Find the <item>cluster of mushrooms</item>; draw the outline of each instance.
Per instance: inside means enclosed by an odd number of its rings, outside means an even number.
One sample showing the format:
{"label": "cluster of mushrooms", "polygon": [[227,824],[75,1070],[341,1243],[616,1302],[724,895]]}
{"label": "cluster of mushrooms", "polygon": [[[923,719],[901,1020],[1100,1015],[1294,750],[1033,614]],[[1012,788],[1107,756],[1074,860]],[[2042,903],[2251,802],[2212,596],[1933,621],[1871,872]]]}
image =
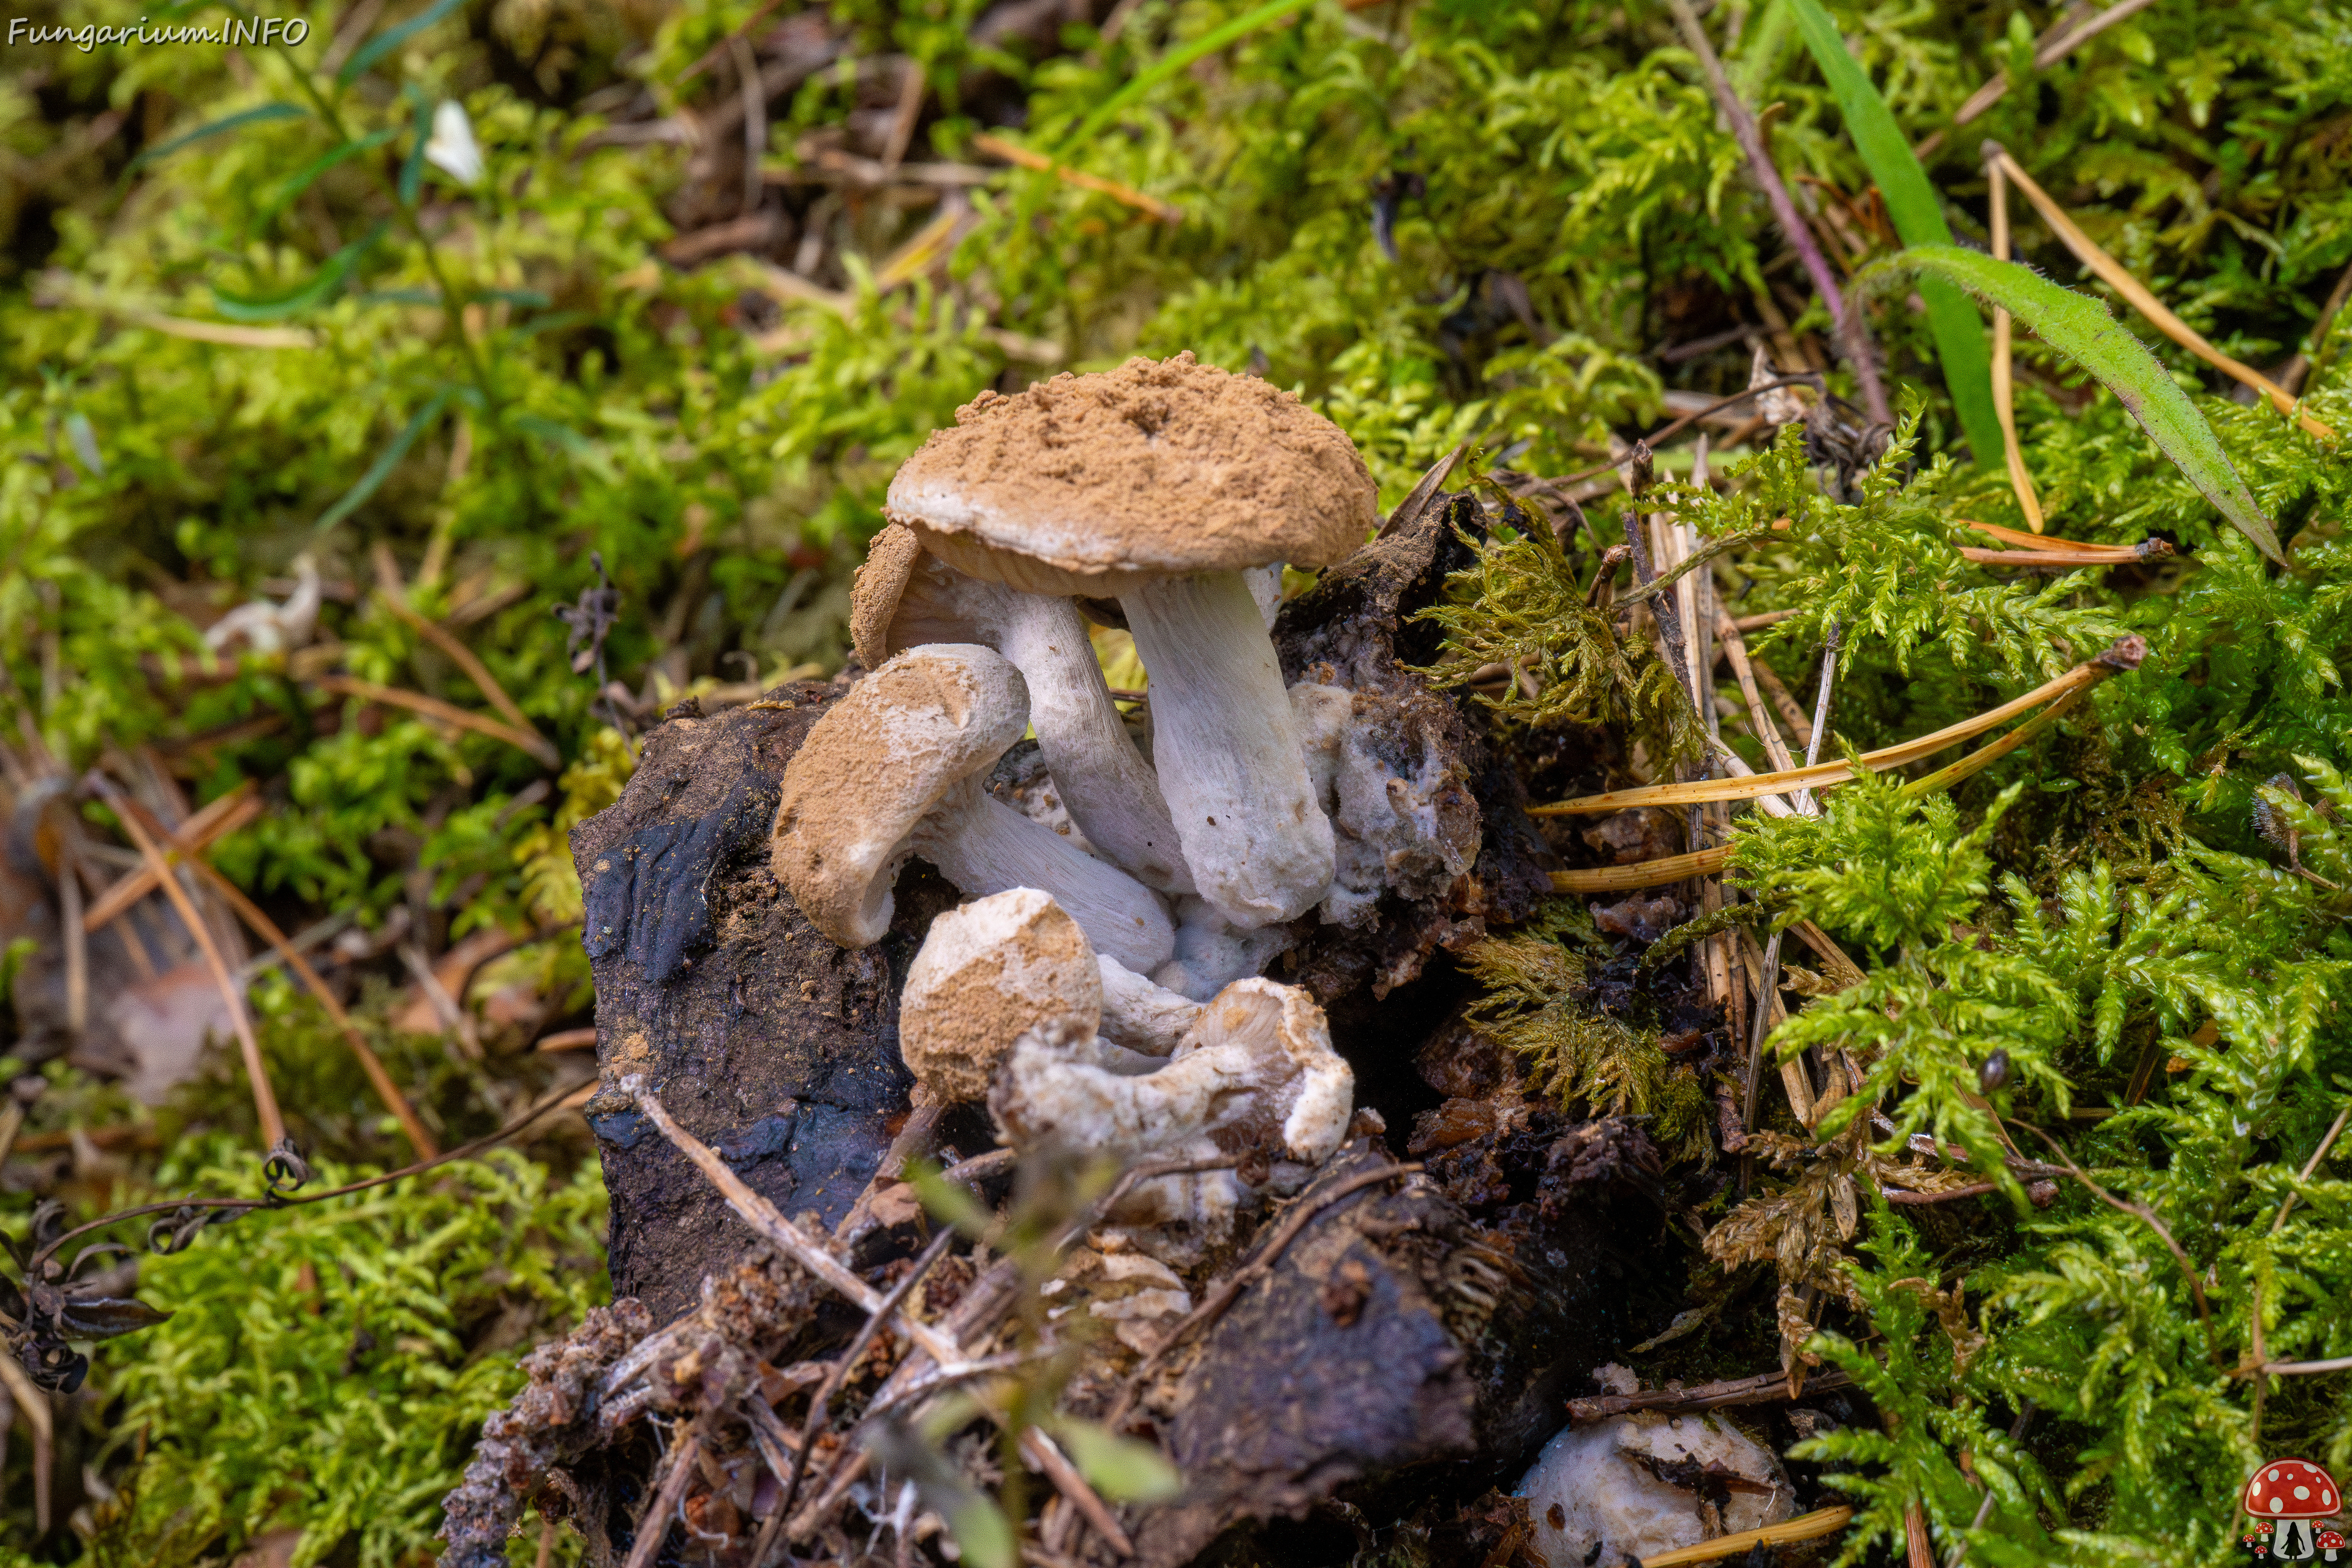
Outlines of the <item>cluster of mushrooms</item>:
{"label": "cluster of mushrooms", "polygon": [[[1302,1176],[1339,1147],[1351,1119],[1353,1079],[1309,995],[1256,976],[1311,910],[1348,922],[1368,903],[1362,878],[1346,878],[1331,820],[1342,804],[1348,692],[1309,684],[1286,689],[1269,633],[1284,563],[1324,566],[1355,550],[1377,523],[1374,482],[1340,430],[1268,383],[1199,365],[1189,353],[1087,376],[1061,375],[1010,398],[984,393],[899,468],[855,594],[852,636],[869,671],[814,726],[784,773],[772,847],[774,872],[812,924],[845,948],[869,946],[888,931],[898,869],[919,855],[968,900],[933,921],[901,995],[901,1051],[925,1094],[938,1103],[984,1100],[1007,1142],[1176,1159],[1239,1155],[1259,1181]],[[1240,1190],[1233,1171],[1210,1171],[1139,1185],[1115,1220],[1195,1246],[1229,1229]],[[1115,706],[1088,636],[1087,616],[1129,629],[1150,679],[1149,761]],[[1068,828],[1060,832],[989,794],[985,777],[1032,728]]]}

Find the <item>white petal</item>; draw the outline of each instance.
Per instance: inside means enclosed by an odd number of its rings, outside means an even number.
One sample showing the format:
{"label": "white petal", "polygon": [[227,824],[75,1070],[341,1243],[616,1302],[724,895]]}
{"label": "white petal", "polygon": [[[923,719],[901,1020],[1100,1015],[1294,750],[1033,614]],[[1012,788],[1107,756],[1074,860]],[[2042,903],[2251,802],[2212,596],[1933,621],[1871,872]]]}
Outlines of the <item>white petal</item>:
{"label": "white petal", "polygon": [[481,153],[464,107],[454,100],[444,100],[436,108],[434,118],[432,134],[424,152],[426,160],[451,174],[462,184],[470,186],[479,180],[484,170]]}

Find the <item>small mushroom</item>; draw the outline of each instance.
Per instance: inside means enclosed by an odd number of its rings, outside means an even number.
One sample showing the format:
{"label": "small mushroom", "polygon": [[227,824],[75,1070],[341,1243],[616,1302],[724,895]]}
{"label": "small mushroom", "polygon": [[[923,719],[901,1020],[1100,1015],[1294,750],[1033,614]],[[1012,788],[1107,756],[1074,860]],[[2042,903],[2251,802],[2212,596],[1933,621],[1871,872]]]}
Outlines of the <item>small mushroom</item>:
{"label": "small mushroom", "polygon": [[[1325,1015],[1304,990],[1261,979],[1234,982],[1207,1005],[1170,1060],[1150,1073],[1128,1076],[1105,1064],[1102,1041],[1066,1020],[1050,1020],[1022,1034],[999,1068],[988,1102],[1003,1139],[1018,1149],[1057,1148],[1110,1152],[1126,1158],[1238,1155],[1313,1167],[1328,1159],[1344,1139],[1352,1113],[1353,1071],[1331,1047]],[[1112,1218],[1141,1226],[1189,1220],[1205,1236],[1219,1234],[1229,1225],[1238,1199],[1238,1184],[1228,1171],[1141,1184]]]}
{"label": "small mushroom", "polygon": [[1130,1074],[1155,1071],[1202,1011],[1097,953],[1077,922],[1042,889],[1022,888],[993,894],[939,915],[908,968],[898,1005],[901,1059],[937,1100],[950,1104],[984,1099],[1001,1063],[1024,1031],[1050,1023],[1060,1023],[1079,1038],[1099,1035],[1095,1054],[1108,1071]]}
{"label": "small mushroom", "polygon": [[1730,1532],[1751,1530],[1786,1519],[1794,1511],[1792,1489],[1774,1453],[1717,1417],[1673,1417],[1645,1413],[1565,1428],[1550,1440],[1518,1485],[1516,1494],[1528,1500],[1537,1549],[1546,1562],[1563,1564],[1647,1559]]}
{"label": "small mushroom", "polygon": [[218,653],[241,637],[249,650],[265,656],[290,651],[307,646],[315,632],[322,597],[322,583],[313,556],[306,551],[296,557],[292,564],[297,581],[293,594],[281,604],[263,597],[235,607],[206,629],[203,638],[208,647]]}
{"label": "small mushroom", "polygon": [[1325,565],[1360,546],[1377,521],[1375,487],[1360,456],[1336,426],[1269,383],[1197,364],[1188,352],[1159,363],[1138,358],[1110,373],[1054,378],[1010,398],[985,392],[901,467],[889,488],[885,515],[911,527],[927,550],[963,574],[1054,597],[1117,596],[1151,682],[1155,769],[1196,889],[1234,928],[1247,930],[1293,920],[1324,898],[1335,866],[1331,827],[1316,798],[1250,570],[1281,563]]}
{"label": "small mushroom", "polygon": [[898,1005],[901,1058],[921,1084],[942,1104],[983,1099],[999,1064],[1024,1031],[1048,1021],[1067,1020],[1090,1034],[1098,1025],[1104,994],[1097,955],[1075,921],[1043,890],[1023,888],[991,895],[937,916],[908,972]]}
{"label": "small mushroom", "polygon": [[1191,891],[1192,886],[1158,779],[1125,731],[1076,605],[1068,598],[1033,594],[963,575],[927,554],[909,529],[895,522],[877,535],[856,578],[851,630],[860,658],[874,668],[905,647],[934,642],[974,642],[993,647],[1020,669],[1029,692],[1031,718],[1045,763],[1071,818],[1090,845],[1147,885],[1164,891]]}
{"label": "small mushroom", "polygon": [[910,851],[929,860],[969,899],[1028,886],[1052,894],[1097,947],[1129,967],[1149,972],[1173,952],[1173,927],[1157,894],[985,794],[980,778],[1027,727],[1027,699],[1019,671],[995,652],[979,645],[923,646],[892,658],[858,684],[816,722],[784,771],[772,843],[772,868],[807,918],[830,939],[848,948],[867,946],[887,932],[893,908],[892,879]]}
{"label": "small mushroom", "polygon": [[2341,1498],[2340,1489],[2326,1469],[2301,1458],[2282,1458],[2268,1462],[2249,1478],[2241,1504],[2246,1514],[2273,1521],[2276,1527],[2272,1551],[2283,1561],[2304,1561],[2317,1554],[2315,1521],[2336,1515]]}

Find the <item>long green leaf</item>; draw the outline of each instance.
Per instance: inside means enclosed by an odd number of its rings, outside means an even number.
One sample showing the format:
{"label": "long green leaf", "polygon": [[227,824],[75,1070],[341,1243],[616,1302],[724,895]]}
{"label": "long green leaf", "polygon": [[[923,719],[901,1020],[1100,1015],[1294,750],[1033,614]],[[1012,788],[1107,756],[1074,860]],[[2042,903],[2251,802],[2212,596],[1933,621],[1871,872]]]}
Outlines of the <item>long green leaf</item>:
{"label": "long green leaf", "polygon": [[2275,533],[2208,423],[2158,361],[2097,300],[2063,288],[2024,267],[1951,245],[1914,246],[1871,270],[1939,281],[2011,313],[2020,323],[2096,377],[2126,407],[2162,450],[2223,515],[2271,558],[2284,563]]}
{"label": "long green leaf", "polygon": [[[1820,0],[1785,0],[1809,48],[1837,99],[1850,135],[1884,198],[1898,236],[1906,246],[1950,245],[1953,238],[1934,190],[1885,102],[1851,53]],[[1976,462],[1982,467],[1998,467],[2003,460],[2004,441],[1991,395],[1990,355],[1985,327],[1960,291],[1930,278],[1920,288],[1948,386]]]}
{"label": "long green leaf", "polygon": [[1088,114],[1061,143],[1054,161],[1064,162],[1128,106],[1159,84],[1201,58],[1223,48],[1249,35],[1307,8],[1313,0],[1273,0],[1185,45],[1178,47],[1133,77],[1112,96]]}
{"label": "long green leaf", "polygon": [[338,84],[347,85],[410,37],[441,20],[463,4],[465,0],[436,0],[436,4],[419,15],[388,28],[359,49],[338,72]]}
{"label": "long green leaf", "polygon": [[320,516],[313,530],[321,533],[333,527],[367,500],[383,485],[422,433],[446,408],[452,394],[446,389],[437,393],[413,416],[350,491]]}
{"label": "long green leaf", "polygon": [[404,205],[413,209],[419,198],[426,150],[430,142],[432,109],[430,100],[412,87],[407,90],[415,110],[414,135],[411,148],[404,161],[397,183],[398,198]]}
{"label": "long green leaf", "polygon": [[281,120],[309,118],[309,111],[291,104],[272,102],[261,105],[208,122],[167,142],[140,153],[130,162],[125,172],[137,169],[151,162],[162,159],[191,144],[247,125]]}
{"label": "long green leaf", "polygon": [[321,264],[312,277],[291,290],[276,296],[257,297],[230,295],[215,287],[213,291],[216,310],[228,321],[249,324],[282,320],[299,313],[325,301],[341,287],[362,255],[383,234],[385,224],[379,222],[364,236],[341,248]]}
{"label": "long green leaf", "polygon": [[261,216],[265,219],[275,216],[327,171],[352,157],[383,145],[397,134],[396,129],[386,128],[344,142],[314,159],[286,179],[262,210]]}

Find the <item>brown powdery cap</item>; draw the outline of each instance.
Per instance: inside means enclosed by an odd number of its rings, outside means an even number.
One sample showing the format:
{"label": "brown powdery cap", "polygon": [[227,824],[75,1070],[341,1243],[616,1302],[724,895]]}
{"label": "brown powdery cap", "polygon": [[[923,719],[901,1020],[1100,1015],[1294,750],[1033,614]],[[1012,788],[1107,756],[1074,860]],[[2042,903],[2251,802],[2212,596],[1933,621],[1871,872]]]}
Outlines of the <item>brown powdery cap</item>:
{"label": "brown powdery cap", "polygon": [[855,574],[851,603],[850,629],[856,655],[869,670],[878,668],[890,656],[888,633],[906,585],[925,555],[921,545],[908,528],[893,522],[878,533],[870,543],[868,555]]}
{"label": "brown powdery cap", "polygon": [[1071,1020],[1088,1034],[1097,1026],[1104,996],[1097,954],[1077,923],[1045,891],[1016,888],[944,912],[934,921],[907,974],[898,1014],[902,1057],[909,1069],[943,1103],[980,1100],[987,1096],[998,1065],[1025,1031],[1053,1019]]}
{"label": "brown powdery cap", "polygon": [[1199,364],[1188,351],[1161,363],[1136,357],[1112,372],[1059,375],[1011,397],[983,392],[901,467],[887,490],[885,516],[911,527],[923,545],[958,571],[1039,594],[1118,594],[1150,578],[1244,569],[1280,562],[1320,567],[1352,552],[1377,524],[1376,487],[1362,459],[1342,431],[1293,395],[1262,380]]}
{"label": "brown powdery cap", "polygon": [[893,908],[891,879],[904,838],[951,786],[992,764],[1027,728],[1027,696],[1018,671],[990,648],[970,645],[933,645],[901,654],[859,682],[816,723],[784,770],[771,847],[772,869],[807,919],[830,940],[846,948],[867,946],[886,933]]}

